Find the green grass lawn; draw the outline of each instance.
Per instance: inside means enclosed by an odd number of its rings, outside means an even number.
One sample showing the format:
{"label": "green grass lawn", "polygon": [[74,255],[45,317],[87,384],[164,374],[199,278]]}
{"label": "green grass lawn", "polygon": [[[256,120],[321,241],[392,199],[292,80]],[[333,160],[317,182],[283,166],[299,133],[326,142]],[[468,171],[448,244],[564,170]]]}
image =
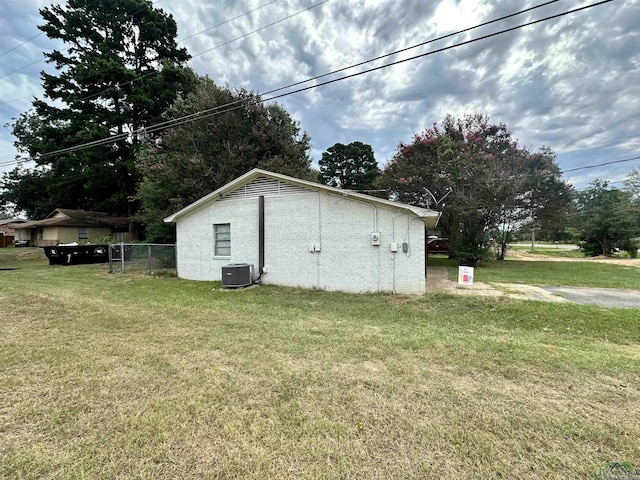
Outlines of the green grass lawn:
{"label": "green grass lawn", "polygon": [[[640,268],[632,266],[626,266],[584,261],[532,261],[512,259],[508,259],[504,261],[485,261],[474,271],[474,281],[483,282],[522,283],[520,284],[594,287],[611,288],[620,288],[640,290]],[[429,266],[446,266],[449,270],[449,278],[457,279],[458,266],[455,260],[449,259],[441,255],[429,257]]]}
{"label": "green grass lawn", "polygon": [[595,470],[612,461],[628,461],[637,467],[640,456],[640,324],[637,310],[446,295],[411,297],[384,295],[354,295],[267,286],[243,291],[223,291],[219,284],[139,275],[108,275],[104,266],[48,266],[37,251],[16,253],[0,253],[0,478],[149,478],[323,478],[537,478],[546,479],[591,478]]}

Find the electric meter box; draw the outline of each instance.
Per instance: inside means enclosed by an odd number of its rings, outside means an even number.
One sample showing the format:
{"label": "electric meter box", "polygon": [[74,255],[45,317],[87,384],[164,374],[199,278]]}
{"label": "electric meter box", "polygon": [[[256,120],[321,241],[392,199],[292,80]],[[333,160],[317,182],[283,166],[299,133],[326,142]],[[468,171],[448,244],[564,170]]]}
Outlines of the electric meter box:
{"label": "electric meter box", "polygon": [[380,244],[380,233],[378,232],[372,232],[371,235],[371,244],[374,246],[379,246]]}

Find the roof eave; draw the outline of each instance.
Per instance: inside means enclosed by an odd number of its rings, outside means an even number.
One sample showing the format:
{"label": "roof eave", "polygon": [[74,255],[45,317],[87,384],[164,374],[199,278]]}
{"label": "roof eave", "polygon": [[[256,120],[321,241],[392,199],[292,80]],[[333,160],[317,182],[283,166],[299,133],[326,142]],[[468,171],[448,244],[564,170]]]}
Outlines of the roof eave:
{"label": "roof eave", "polygon": [[228,183],[216,190],[194,202],[162,220],[166,223],[174,223],[185,214],[192,211],[196,211],[208,204],[210,200],[213,201],[221,197],[226,193],[236,188],[242,184],[249,181],[255,177],[266,174],[268,176],[272,176],[272,173],[258,169],[254,169]]}
{"label": "roof eave", "polygon": [[214,201],[241,185],[250,181],[254,178],[261,176],[280,180],[316,190],[321,189],[330,193],[344,197],[357,199],[371,204],[409,210],[423,219],[428,228],[434,228],[440,217],[441,213],[430,209],[426,209],[375,197],[357,192],[319,184],[260,169],[253,169],[247,173],[173,214],[163,219],[164,223],[174,223],[181,217],[188,213],[194,212]]}

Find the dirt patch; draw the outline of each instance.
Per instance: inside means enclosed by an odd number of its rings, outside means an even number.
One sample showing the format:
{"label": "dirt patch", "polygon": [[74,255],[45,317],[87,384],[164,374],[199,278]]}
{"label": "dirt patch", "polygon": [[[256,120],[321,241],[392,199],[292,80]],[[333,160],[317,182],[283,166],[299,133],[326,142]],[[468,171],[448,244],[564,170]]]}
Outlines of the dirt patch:
{"label": "dirt patch", "polygon": [[427,291],[432,292],[438,292],[457,293],[465,295],[500,296],[502,293],[489,285],[481,282],[474,282],[473,285],[461,287],[454,281],[449,280],[448,275],[448,271],[446,267],[428,267],[427,271],[426,286]]}
{"label": "dirt patch", "polygon": [[567,302],[599,305],[605,307],[628,308],[640,308],[640,293],[633,290],[606,288],[567,287],[540,286],[521,284],[493,282],[489,285],[481,282],[476,282],[469,286],[462,286],[448,278],[448,269],[444,267],[428,267],[426,284],[427,292],[434,293],[443,292],[461,295],[503,297],[525,300],[532,300],[558,303]]}
{"label": "dirt patch", "polygon": [[624,266],[631,266],[640,268],[640,258],[634,259],[622,259],[604,256],[580,258],[568,257],[559,257],[542,255],[523,251],[510,251],[508,254],[508,258],[527,261],[541,261],[564,262],[584,262],[607,263]]}
{"label": "dirt patch", "polygon": [[567,300],[560,296],[536,286],[519,284],[503,283],[495,283],[491,285],[484,283],[474,281],[473,285],[461,286],[448,278],[448,271],[446,267],[428,267],[427,276],[426,288],[428,292],[443,292],[464,295],[481,296],[504,297],[519,299],[544,301],[551,302],[566,302]]}

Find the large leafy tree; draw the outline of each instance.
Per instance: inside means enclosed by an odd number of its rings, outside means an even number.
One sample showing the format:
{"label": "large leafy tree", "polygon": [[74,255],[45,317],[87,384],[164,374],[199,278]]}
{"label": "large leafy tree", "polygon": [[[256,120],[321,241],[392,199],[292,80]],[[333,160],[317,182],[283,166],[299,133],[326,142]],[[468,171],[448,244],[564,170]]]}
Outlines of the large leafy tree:
{"label": "large leafy tree", "polygon": [[[183,66],[189,58],[188,52],[176,45],[177,26],[172,16],[157,8],[148,0],[68,0],[64,6],[55,5],[39,10],[45,22],[40,28],[49,38],[63,41],[67,48],[45,53],[48,62],[55,66],[56,74],[41,73],[45,98],[34,100],[33,109],[14,120],[13,129],[20,158],[35,160],[36,168],[28,169],[21,165],[3,177],[4,201],[13,203],[31,217],[39,217],[58,207],[92,209],[124,214],[132,211],[132,199],[140,176],[135,168],[134,155],[140,131],[157,120],[174,101],[177,94],[189,89],[193,82],[193,74]],[[108,144],[72,150],[64,150],[110,136],[118,139]]]}
{"label": "large leafy tree", "polygon": [[319,161],[320,178],[326,185],[353,190],[372,190],[378,175],[378,166],[371,146],[357,141],[346,145],[337,143],[325,151]]}
{"label": "large leafy tree", "polygon": [[299,126],[279,104],[263,104],[257,95],[242,89],[236,90],[220,87],[207,77],[201,77],[195,91],[177,101],[167,114],[167,121],[207,110],[211,114],[166,130],[158,136],[150,137],[138,155],[138,167],[144,176],[137,195],[141,203],[140,218],[147,226],[147,237],[155,241],[170,241],[173,237],[172,228],[163,223],[162,219],[252,169],[257,167],[307,180],[317,180],[317,173],[311,169],[309,156],[310,142],[308,135],[300,131]]}
{"label": "large leafy tree", "polygon": [[504,259],[508,243],[513,240],[513,236],[519,229],[531,232],[533,242],[537,233],[549,237],[557,237],[565,230],[567,223],[567,215],[571,207],[571,202],[575,193],[572,187],[563,179],[558,165],[555,160],[555,154],[549,147],[543,147],[537,152],[531,153],[526,150],[521,150],[523,171],[516,177],[514,185],[516,191],[516,195],[505,210],[504,216],[497,229],[497,239],[499,246],[499,258]]}
{"label": "large leafy tree", "polygon": [[552,152],[548,148],[533,154],[519,147],[504,124],[491,124],[485,116],[476,114],[457,119],[447,116],[442,123],[415,135],[410,143],[400,143],[395,155],[386,167],[380,183],[394,197],[407,203],[429,208],[439,208],[443,213],[440,224],[443,235],[449,237],[452,255],[456,255],[461,263],[475,265],[487,253],[491,237],[499,231],[500,256],[503,257],[510,235],[525,218],[535,216],[550,222],[554,212],[561,212],[563,208],[551,208],[551,192],[555,191],[555,197],[569,197],[570,188],[561,178]]}
{"label": "large leafy tree", "polygon": [[640,169],[634,169],[629,172],[624,182],[624,190],[630,193],[634,201],[640,201]]}
{"label": "large leafy tree", "polygon": [[582,242],[582,249],[589,255],[611,255],[616,249],[627,250],[635,257],[638,246],[634,238],[640,236],[639,213],[639,206],[634,200],[631,192],[611,187],[607,181],[597,180],[591,182],[588,188],[577,192],[575,200],[574,225],[580,233]]}
{"label": "large leafy tree", "polygon": [[628,193],[631,197],[631,201],[633,210],[632,214],[635,218],[636,226],[636,239],[640,238],[640,169],[633,169],[628,175],[624,183],[624,191]]}

